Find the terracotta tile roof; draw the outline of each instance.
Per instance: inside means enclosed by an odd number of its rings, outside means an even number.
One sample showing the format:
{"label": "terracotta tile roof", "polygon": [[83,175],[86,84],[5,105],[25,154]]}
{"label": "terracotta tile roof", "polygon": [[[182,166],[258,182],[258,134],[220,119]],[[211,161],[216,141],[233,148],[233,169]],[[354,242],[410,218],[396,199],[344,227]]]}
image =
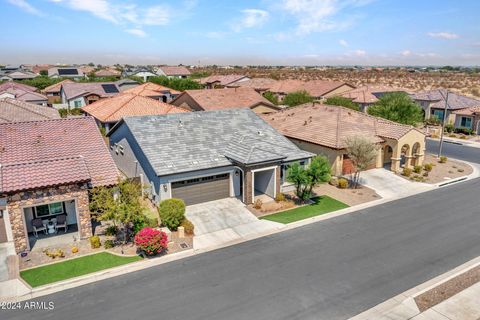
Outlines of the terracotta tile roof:
{"label": "terracotta tile roof", "polygon": [[203,84],[210,84],[217,83],[217,82],[222,86],[226,86],[233,83],[245,78],[248,78],[244,75],[240,75],[233,74],[229,75],[215,75],[207,77],[200,79],[200,83]]}
{"label": "terracotta tile roof", "polygon": [[391,92],[404,92],[408,93],[408,90],[400,88],[391,87],[382,85],[365,85],[367,86],[362,86],[348,91],[341,94],[341,96],[348,98],[357,103],[368,104],[377,102],[379,94]]}
{"label": "terracotta tile roof", "polygon": [[47,71],[53,66],[51,65],[45,64],[41,64],[39,65],[35,65],[30,68],[32,72],[39,74],[41,70],[42,71]]}
{"label": "terracotta tile roof", "polygon": [[186,67],[182,66],[162,66],[158,68],[158,69],[162,71],[165,75],[170,76],[174,76],[189,75],[191,74],[189,70]]}
{"label": "terracotta tile roof", "polygon": [[249,88],[223,88],[221,89],[190,90],[187,90],[174,100],[173,99],[172,104],[176,104],[175,101],[179,100],[184,95],[188,95],[200,105],[203,110],[208,111],[239,108],[251,108],[257,106],[258,104],[262,104],[273,107],[277,107],[253,89]]}
{"label": "terracotta tile roof", "polygon": [[479,106],[466,108],[453,111],[454,114],[461,115],[465,115],[472,116],[478,114],[480,114],[480,103]]}
{"label": "terracotta tile roof", "polygon": [[0,92],[4,91],[8,89],[20,89],[26,91],[31,91],[33,92],[37,90],[37,88],[35,87],[12,81],[6,81],[8,82],[1,83],[0,86]]}
{"label": "terracotta tile roof", "polygon": [[22,101],[10,98],[4,98],[0,100],[0,123],[9,122],[14,122],[31,121],[53,119],[59,119],[60,116],[57,110],[49,107],[40,105],[32,104]]}
{"label": "terracotta tile roof", "polygon": [[310,103],[296,107],[283,110],[275,113],[262,116],[266,121],[285,136],[336,149],[341,149],[346,148],[345,139],[352,136],[361,135],[376,143],[384,142],[383,138],[399,139],[411,130],[418,130],[411,126],[404,125],[383,119],[374,117],[361,112],[354,111],[343,107],[315,104]]}
{"label": "terracotta tile roof", "polygon": [[[430,107],[433,108],[445,108],[445,98],[448,90],[442,89],[433,89],[435,90],[424,91],[411,94],[411,96],[414,100],[429,101],[431,102]],[[448,92],[448,109],[453,110],[459,109],[463,109],[469,107],[474,107],[480,105],[480,100],[475,99],[451,92]]]}
{"label": "terracotta tile roof", "polygon": [[60,92],[62,85],[67,83],[71,83],[75,82],[69,79],[66,79],[47,87],[42,90],[43,93],[55,93]]}
{"label": "terracotta tile roof", "polygon": [[[85,170],[92,186],[111,185],[117,183],[118,171],[93,118],[88,117],[62,119],[0,124],[0,165],[2,169],[0,184],[0,191],[9,192],[7,188],[16,188],[20,186],[25,189],[37,188],[39,183],[43,186],[47,186],[71,183],[73,181],[85,181]],[[85,163],[86,169],[82,166],[81,161]],[[6,178],[6,186],[2,184]]]}
{"label": "terracotta tile roof", "polygon": [[[118,87],[115,82],[99,82],[81,83],[74,82],[70,83],[66,83],[62,85],[63,90],[65,93],[67,99],[72,99],[76,97],[83,96],[90,94],[95,94],[103,98],[106,97],[110,97],[118,94],[120,91]],[[102,85],[113,85],[119,91],[108,93],[106,92]]]}
{"label": "terracotta tile roof", "polygon": [[267,78],[254,78],[236,83],[228,86],[231,87],[249,87],[254,89],[258,91],[266,91],[268,90],[275,85],[278,81],[273,79]]}
{"label": "terracotta tile roof", "polygon": [[[269,91],[280,94],[287,94],[298,91],[307,91],[311,96],[316,98],[321,97],[326,94],[344,85],[348,85],[344,82],[321,80],[304,81],[298,80],[280,80],[270,87]],[[349,85],[353,90],[354,87]]]}
{"label": "terracotta tile roof", "polygon": [[181,92],[161,85],[150,82],[147,82],[142,84],[124,91],[126,93],[132,93],[148,97],[156,97],[166,94],[164,93],[176,94],[180,94]]}
{"label": "terracotta tile roof", "polygon": [[15,99],[27,102],[40,101],[45,103],[49,100],[48,99],[47,97],[39,93],[33,91],[25,90],[21,88],[10,88],[0,92],[0,94],[3,93],[8,93],[12,95]]}
{"label": "terracotta tile roof", "polygon": [[154,99],[131,93],[125,92],[112,98],[102,99],[97,101],[82,108],[83,111],[91,115],[102,122],[117,122],[122,118],[128,116],[159,115],[172,113],[189,112],[186,110]]}
{"label": "terracotta tile roof", "polygon": [[109,77],[113,76],[116,77],[121,75],[121,72],[115,69],[111,68],[107,68],[95,72],[95,76],[100,77]]}

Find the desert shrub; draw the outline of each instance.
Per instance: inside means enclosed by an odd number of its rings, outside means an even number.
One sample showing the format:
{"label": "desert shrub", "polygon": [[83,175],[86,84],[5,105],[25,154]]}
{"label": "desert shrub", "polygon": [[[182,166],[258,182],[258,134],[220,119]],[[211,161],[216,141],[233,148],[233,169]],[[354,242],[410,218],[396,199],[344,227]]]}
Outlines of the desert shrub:
{"label": "desert shrub", "polygon": [[450,124],[446,124],[445,127],[445,131],[448,133],[452,133],[454,130],[455,129],[453,124],[449,123]]}
{"label": "desert shrub", "polygon": [[108,236],[114,236],[116,235],[118,231],[118,227],[117,226],[111,225],[112,226],[108,226],[105,231],[105,235]]}
{"label": "desert shrub", "polygon": [[171,230],[177,230],[177,229],[185,218],[185,204],[183,200],[179,199],[171,198],[173,199],[169,199],[161,201],[158,211],[162,224],[167,227]]}
{"label": "desert shrub", "polygon": [[182,226],[183,227],[186,234],[189,235],[193,235],[194,233],[194,227],[193,223],[189,220],[185,218],[182,222],[180,226]]}
{"label": "desert shrub", "polygon": [[261,208],[263,204],[262,200],[260,199],[256,199],[258,200],[255,200],[254,204],[254,208],[257,209],[261,209]]}
{"label": "desert shrub", "polygon": [[338,188],[343,189],[344,189],[348,188],[349,184],[348,180],[344,178],[339,178],[338,181]]}
{"label": "desert shrub", "polygon": [[412,174],[412,169],[410,168],[403,168],[402,175],[408,177]]}
{"label": "desert shrub", "polygon": [[89,238],[90,244],[92,249],[100,248],[101,244],[100,238],[97,236],[93,236]]}
{"label": "desert shrub", "polygon": [[338,177],[331,177],[331,178],[329,182],[330,185],[337,187],[338,185],[338,179],[339,181]]}
{"label": "desert shrub", "polygon": [[79,252],[79,250],[77,246],[73,246],[71,249],[71,252],[74,254]]}
{"label": "desert shrub", "polygon": [[152,228],[146,227],[138,232],[135,236],[134,241],[135,245],[141,250],[142,250],[148,255],[154,255],[162,252],[168,248],[168,238],[166,233]]}
{"label": "desert shrub", "polygon": [[461,137],[460,135],[460,139],[466,140],[467,138],[467,136],[463,135]]}
{"label": "desert shrub", "polygon": [[452,133],[447,136],[451,138],[455,138],[458,136],[456,134]]}
{"label": "desert shrub", "polygon": [[429,176],[429,172],[425,171],[427,172],[425,172],[421,175],[424,177],[428,177]]}
{"label": "desert shrub", "polygon": [[59,249],[52,249],[54,250],[45,249],[43,252],[49,257],[53,259],[57,258],[64,258],[65,256],[65,254],[63,250]]}
{"label": "desert shrub", "polygon": [[418,174],[419,173],[422,171],[423,167],[420,165],[415,165],[413,171]]}
{"label": "desert shrub", "polygon": [[446,156],[440,156],[439,161],[441,163],[446,163],[448,159]]}
{"label": "desert shrub", "polygon": [[284,199],[286,199],[284,194],[282,193],[278,193],[275,198],[276,203],[277,202],[282,202],[286,200]]}
{"label": "desert shrub", "polygon": [[454,132],[456,133],[460,133],[468,135],[472,135],[470,134],[474,133],[474,130],[473,130],[469,128],[455,128]]}
{"label": "desert shrub", "polygon": [[424,164],[424,169],[425,171],[430,172],[433,170],[433,164],[429,163],[425,163],[427,164]]}
{"label": "desert shrub", "polygon": [[460,173],[466,171],[462,168],[457,169],[458,173],[459,171]]}
{"label": "desert shrub", "polygon": [[104,243],[104,247],[105,249],[109,249],[114,247],[114,242],[111,240],[105,240]]}

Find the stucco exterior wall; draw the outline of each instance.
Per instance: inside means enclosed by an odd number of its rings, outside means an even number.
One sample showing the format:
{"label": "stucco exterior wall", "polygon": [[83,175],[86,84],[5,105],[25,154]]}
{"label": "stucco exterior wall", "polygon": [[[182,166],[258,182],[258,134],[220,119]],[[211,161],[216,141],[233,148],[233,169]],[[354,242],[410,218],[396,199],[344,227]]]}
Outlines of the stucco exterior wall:
{"label": "stucco exterior wall", "polygon": [[301,149],[315,154],[320,155],[326,156],[331,164],[332,175],[342,175],[342,166],[343,154],[346,152],[343,150],[339,150],[326,147],[315,144],[309,142],[303,141],[297,139],[289,138],[291,141]]}
{"label": "stucco exterior wall", "polygon": [[252,109],[255,113],[259,114],[263,114],[270,113],[278,111],[277,109],[271,107],[266,105],[261,104],[259,105],[252,108]]}

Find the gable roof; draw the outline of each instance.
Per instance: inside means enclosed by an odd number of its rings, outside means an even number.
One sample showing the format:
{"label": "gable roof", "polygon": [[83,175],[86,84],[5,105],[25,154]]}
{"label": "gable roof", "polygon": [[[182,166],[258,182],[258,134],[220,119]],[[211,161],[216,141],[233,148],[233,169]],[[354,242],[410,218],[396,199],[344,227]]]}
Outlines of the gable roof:
{"label": "gable roof", "polygon": [[131,116],[154,115],[183,112],[188,112],[187,110],[146,97],[132,93],[125,92],[111,98],[99,100],[82,108],[83,111],[91,115],[102,122],[118,122],[122,117]]}
{"label": "gable roof", "polygon": [[31,121],[53,119],[59,119],[60,117],[59,112],[55,109],[48,107],[29,103],[10,98],[4,98],[0,100],[0,123],[9,122],[14,122]]}
{"label": "gable roof", "polygon": [[0,94],[4,93],[8,93],[12,95],[15,99],[27,102],[41,101],[39,102],[45,103],[49,100],[47,97],[39,93],[33,91],[27,90],[25,90],[20,87],[16,88],[9,88],[4,90],[0,92]]}
{"label": "gable roof", "polygon": [[384,142],[384,138],[399,139],[411,130],[418,130],[413,127],[397,123],[387,120],[375,117],[343,107],[308,103],[304,105],[286,109],[281,111],[263,116],[266,121],[285,136],[336,149],[342,149],[346,148],[345,140],[349,137],[361,135],[376,143]]}
{"label": "gable roof", "polygon": [[79,68],[75,67],[54,67],[49,69],[48,70],[48,76],[50,77],[54,76],[67,77],[82,77],[84,76],[84,72]]}
{"label": "gable roof", "polygon": [[69,83],[73,83],[73,81],[69,79],[66,79],[54,84],[47,87],[42,90],[43,93],[56,93],[61,91],[61,88],[63,84]]}
{"label": "gable roof", "polygon": [[170,76],[176,76],[189,75],[192,73],[184,66],[161,66],[157,69],[160,71],[164,73],[165,75]]}
{"label": "gable roof", "polygon": [[[63,90],[68,101],[69,100],[81,96],[83,96],[91,94],[95,94],[103,98],[106,97],[110,97],[119,94],[120,90],[115,82],[93,82],[87,83],[79,82],[81,83],[75,82],[67,83],[62,84]],[[106,92],[104,85],[109,85],[113,86],[116,90],[116,92]]]}
{"label": "gable roof", "polygon": [[37,90],[37,88],[32,86],[27,85],[25,84],[12,81],[6,81],[8,82],[1,83],[0,86],[0,92],[4,91],[8,89],[21,89],[25,91],[31,91],[33,92]]}
{"label": "gable roof", "polygon": [[266,91],[268,90],[277,83],[277,80],[272,79],[268,78],[253,78],[251,79],[235,83],[228,85],[230,87],[249,87],[254,89],[258,91]]}
{"label": "gable roof", "polygon": [[200,83],[203,84],[212,84],[217,82],[222,86],[226,86],[228,85],[236,82],[243,79],[248,78],[247,76],[243,75],[229,74],[231,75],[215,75],[203,78],[200,79]]}
{"label": "gable roof", "polygon": [[126,125],[144,153],[158,176],[231,165],[237,161],[247,165],[257,163],[285,160],[290,161],[307,158],[313,155],[300,149],[270,126],[249,109],[232,109],[206,112],[195,112],[172,114],[160,116],[126,117],[110,131],[109,136],[113,135],[116,129],[122,125]]}
{"label": "gable roof", "polygon": [[347,98],[352,99],[353,102],[365,104],[366,103],[374,103],[378,101],[378,96],[384,93],[395,92],[409,92],[405,89],[392,87],[381,85],[366,85],[348,91],[341,94],[341,96]]}
{"label": "gable roof", "polygon": [[111,156],[96,125],[95,120],[91,117],[72,118],[0,124],[0,188],[0,192],[11,192],[66,184],[88,180],[93,187],[105,185],[112,185],[117,182],[118,172]]}
{"label": "gable roof", "polygon": [[119,70],[112,68],[104,68],[106,69],[102,69],[95,72],[95,76],[100,77],[105,77],[114,76],[116,77],[121,75],[121,73]]}
{"label": "gable roof", "polygon": [[155,83],[149,82],[147,82],[132,88],[125,90],[124,92],[128,93],[132,93],[148,97],[154,97],[161,96],[167,93],[174,94],[180,94],[181,92]]}
{"label": "gable roof", "polygon": [[5,73],[3,74],[13,80],[32,79],[37,77],[38,75],[34,73],[27,70],[15,70],[17,71],[13,71]]}
{"label": "gable roof", "polygon": [[237,108],[251,108],[261,104],[267,105],[273,108],[280,109],[265,98],[253,89],[251,88],[221,88],[223,89],[187,90],[171,102],[172,104],[176,104],[176,101],[180,100],[180,97],[186,95],[192,98],[195,102],[199,104],[203,110],[208,111]]}
{"label": "gable roof", "polygon": [[[427,101],[431,102],[430,107],[433,108],[445,108],[445,101],[447,90],[445,89],[435,89],[433,90],[424,91],[411,94],[412,99],[416,100]],[[453,110],[461,109],[480,105],[480,100],[468,97],[448,91],[448,109]]]}
{"label": "gable roof", "polygon": [[462,109],[459,109],[452,112],[455,114],[462,115],[473,116],[479,114],[480,114],[480,103],[479,105],[475,107],[471,107]]}
{"label": "gable roof", "polygon": [[323,80],[313,80],[309,81],[295,80],[279,80],[269,88],[270,92],[282,94],[287,94],[298,91],[306,91],[313,97],[320,97],[344,85],[350,86],[353,90],[354,87],[344,82]]}

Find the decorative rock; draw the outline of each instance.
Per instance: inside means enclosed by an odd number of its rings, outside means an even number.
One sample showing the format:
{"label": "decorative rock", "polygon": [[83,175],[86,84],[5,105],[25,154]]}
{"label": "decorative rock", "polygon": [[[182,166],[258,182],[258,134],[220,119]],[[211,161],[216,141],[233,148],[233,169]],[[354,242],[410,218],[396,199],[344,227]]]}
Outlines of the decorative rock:
{"label": "decorative rock", "polygon": [[180,227],[179,226],[177,230],[178,232],[178,236],[179,238],[183,238],[185,237],[185,233],[184,228],[185,227],[181,226]]}

